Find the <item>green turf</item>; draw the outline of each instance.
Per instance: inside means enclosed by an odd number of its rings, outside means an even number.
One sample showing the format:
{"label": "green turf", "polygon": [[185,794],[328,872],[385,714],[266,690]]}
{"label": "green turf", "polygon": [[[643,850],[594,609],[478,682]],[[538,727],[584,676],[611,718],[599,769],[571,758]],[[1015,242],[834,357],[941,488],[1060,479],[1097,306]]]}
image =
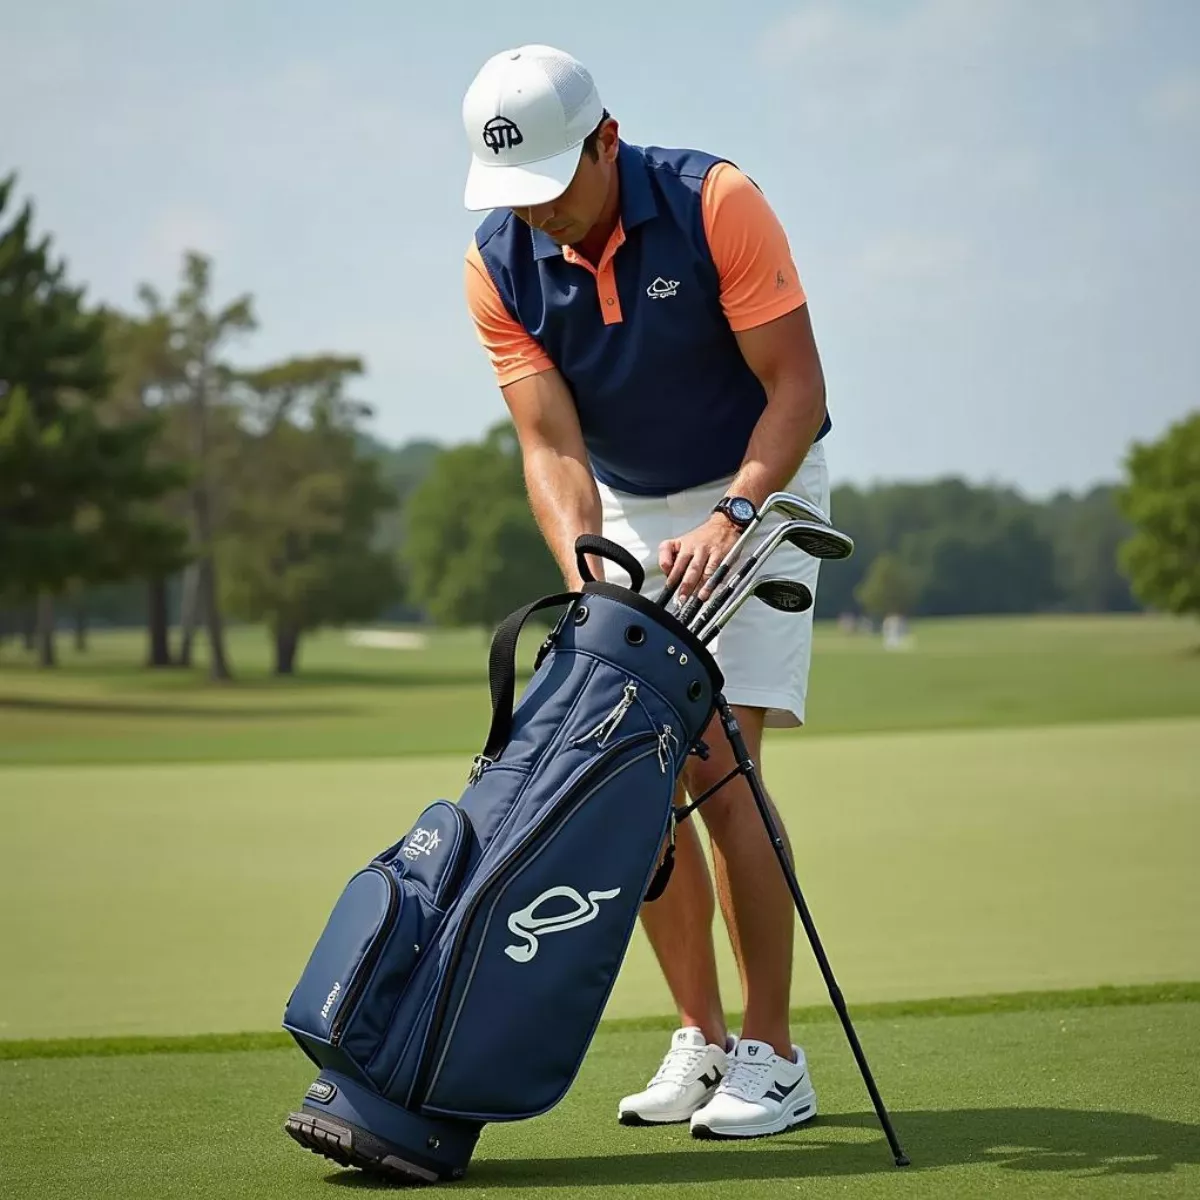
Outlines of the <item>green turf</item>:
{"label": "green turf", "polygon": [[[846,994],[862,1001],[1200,978],[1200,907],[1196,903],[1195,847],[1200,836],[1200,719],[1034,729],[897,734],[782,741],[768,749],[763,770],[790,828],[801,880]],[[0,772],[0,944],[20,986],[0,988],[0,1038],[271,1030],[340,887],[356,867],[399,835],[426,802],[462,791],[464,763],[455,757],[390,761],[90,768],[10,768]],[[670,1012],[670,1000],[647,944],[638,933],[612,997],[608,1016],[635,1016]],[[793,1003],[818,1003],[825,994],[806,944],[798,944]],[[726,1005],[740,1007],[727,943],[718,937]]]}
{"label": "green turf", "polygon": [[[1016,992],[853,1005],[853,1020],[872,1019],[888,1020],[911,1017],[980,1015],[1173,1003],[1200,1003],[1200,981],[1180,981],[1165,983],[1034,992]],[[0,1039],[0,1061],[39,1058],[113,1057],[154,1054],[222,1054],[237,1051],[259,1051],[295,1047],[291,1035],[282,1030],[239,1033],[150,1036],[120,1036],[10,1040]],[[678,1018],[669,1015],[608,1019],[602,1023],[602,1028],[613,1033],[675,1030]],[[797,1027],[839,1020],[831,1003],[791,1009],[790,1022]],[[733,1011],[725,1013],[730,1028],[738,1028],[742,1014]]]}
{"label": "green turf", "polygon": [[[328,759],[476,752],[487,726],[486,641],[479,631],[431,633],[425,650],[397,651],[352,646],[335,630],[306,640],[296,680],[277,681],[268,674],[268,642],[258,629],[233,628],[229,644],[239,680],[224,688],[206,682],[200,652],[196,671],[145,672],[141,634],[96,633],[87,654],[77,655],[64,638],[59,670],[41,673],[11,640],[0,648],[0,763],[137,762]],[[912,651],[885,653],[878,638],[845,635],[826,622],[817,629],[809,704],[810,731],[821,734],[910,729],[1006,727],[1200,714],[1200,631],[1194,622],[1138,615],[918,621]],[[520,661],[528,668],[540,632],[525,638]]]}
{"label": "green turf", "polygon": [[[838,1025],[813,1024],[804,1040],[820,1096],[821,1118],[804,1130],[744,1144],[692,1142],[684,1128],[624,1129],[613,1118],[617,1097],[641,1086],[664,1050],[663,1032],[602,1029],[568,1098],[543,1118],[486,1128],[467,1178],[446,1194],[524,1198],[701,1196],[714,1200],[774,1195],[941,1200],[1005,1197],[1017,1200],[1135,1200],[1195,1196],[1200,1189],[1199,1003],[862,1020],[858,1029],[913,1166],[894,1168]],[[301,1151],[279,1128],[313,1075],[297,1050],[0,1062],[0,1112],[5,1113],[0,1168],[5,1200],[174,1200],[289,1200],[375,1190],[367,1179]]]}

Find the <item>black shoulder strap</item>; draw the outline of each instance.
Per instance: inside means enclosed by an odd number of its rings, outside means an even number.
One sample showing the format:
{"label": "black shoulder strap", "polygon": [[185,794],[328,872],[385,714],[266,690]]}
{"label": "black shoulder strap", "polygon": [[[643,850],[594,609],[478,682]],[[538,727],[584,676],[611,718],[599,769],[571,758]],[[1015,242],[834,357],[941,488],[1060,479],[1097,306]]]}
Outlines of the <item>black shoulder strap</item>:
{"label": "black shoulder strap", "polygon": [[580,593],[568,592],[543,597],[517,610],[504,619],[495,631],[489,655],[489,682],[492,704],[492,720],[486,744],[480,758],[494,761],[506,745],[511,734],[515,688],[515,654],[521,630],[525,622],[535,611],[574,601]]}

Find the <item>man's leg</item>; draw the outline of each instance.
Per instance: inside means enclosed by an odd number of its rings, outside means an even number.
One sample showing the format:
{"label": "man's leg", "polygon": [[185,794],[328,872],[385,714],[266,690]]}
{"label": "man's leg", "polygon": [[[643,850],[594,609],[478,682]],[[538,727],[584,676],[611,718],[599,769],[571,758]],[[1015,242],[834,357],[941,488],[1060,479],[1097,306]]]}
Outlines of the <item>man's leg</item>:
{"label": "man's leg", "polygon": [[[718,895],[739,970],[743,992],[744,1021],[739,1036],[772,1045],[776,1053],[790,1060],[792,1051],[788,1014],[793,954],[794,908],[788,887],[746,778],[739,774],[699,808],[712,841]],[[699,796],[735,767],[734,755],[717,717],[703,737],[710,749],[708,760],[690,760],[687,774],[689,791]],[[761,760],[764,709],[732,706],[756,768]],[[775,806],[771,803],[772,814],[783,834],[789,859],[792,851]]]}
{"label": "man's leg", "polygon": [[[700,1027],[710,1045],[725,1046],[727,1033],[718,984],[713,937],[715,907],[713,887],[694,817],[676,827],[675,866],[666,890],[657,900],[642,906],[641,920],[679,1012],[681,1027]],[[676,791],[675,804],[680,806],[687,800],[682,785]]]}

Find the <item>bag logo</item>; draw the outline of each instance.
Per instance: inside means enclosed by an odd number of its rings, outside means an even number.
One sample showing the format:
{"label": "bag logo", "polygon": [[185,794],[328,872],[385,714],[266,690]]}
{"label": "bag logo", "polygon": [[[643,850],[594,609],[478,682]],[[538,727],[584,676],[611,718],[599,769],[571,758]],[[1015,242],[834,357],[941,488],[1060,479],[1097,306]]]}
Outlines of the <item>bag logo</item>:
{"label": "bag logo", "polygon": [[311,1084],[306,1094],[306,1098],[322,1103],[328,1103],[336,1093],[336,1086],[328,1081],[318,1079]]}
{"label": "bag logo", "polygon": [[652,299],[660,299],[674,297],[677,293],[680,283],[676,280],[667,280],[659,276],[647,289],[647,294]]}
{"label": "bag logo", "polygon": [[341,991],[340,981],[334,984],[321,1010],[321,1017],[327,1020],[334,1002],[337,998]]}
{"label": "bag logo", "polygon": [[484,144],[498,157],[503,150],[514,148],[524,142],[523,136],[516,124],[507,118],[497,115],[485,124],[482,133]]}
{"label": "bag logo", "polygon": [[[526,963],[533,959],[539,948],[539,937],[572,929],[593,921],[599,914],[599,901],[611,899],[619,895],[621,888],[604,891],[589,891],[586,899],[574,888],[558,885],[545,891],[526,907],[510,914],[507,923],[509,930],[525,944],[505,946],[504,953],[517,963]],[[570,900],[575,908],[552,916],[538,917],[534,914],[539,907],[549,901],[560,898]]]}
{"label": "bag logo", "polygon": [[401,854],[410,861],[415,861],[423,854],[427,856],[433,852],[441,843],[441,838],[437,830],[426,830],[419,827],[410,837],[406,844],[402,847]]}

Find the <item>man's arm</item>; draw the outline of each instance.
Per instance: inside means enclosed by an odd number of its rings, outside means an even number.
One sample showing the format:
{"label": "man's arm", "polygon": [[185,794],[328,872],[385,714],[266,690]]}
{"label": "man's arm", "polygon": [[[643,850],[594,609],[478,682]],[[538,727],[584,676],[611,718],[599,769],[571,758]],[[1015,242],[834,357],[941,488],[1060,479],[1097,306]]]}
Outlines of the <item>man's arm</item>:
{"label": "man's arm", "polygon": [[[602,523],[599,495],[591,472],[573,399],[563,378],[543,348],[523,329],[506,309],[473,241],[468,248],[463,272],[467,306],[479,340],[487,352],[521,445],[526,486],[535,519],[571,591],[581,586],[574,550],[575,539],[583,532],[600,533]],[[588,557],[594,578],[604,578],[600,561]]]}
{"label": "man's arm", "polygon": [[772,492],[782,490],[795,475],[811,447],[826,415],[825,382],[806,304],[763,325],[735,333],[745,360],[763,385],[768,402],[756,425],[740,468],[729,489],[729,494],[747,496],[759,506]]}
{"label": "man's arm", "polygon": [[[558,564],[568,589],[577,590],[583,582],[578,572],[574,544],[580,533],[600,533],[602,523],[599,493],[589,465],[575,406],[566,384],[558,370],[551,368],[505,386],[502,390],[522,448],[524,476],[535,520]],[[589,556],[589,565],[595,578],[603,578],[602,563]]]}
{"label": "man's arm", "polygon": [[[740,171],[726,163],[717,165],[706,177],[702,201],[706,234],[720,278],[722,308],[748,365],[762,383],[767,400],[727,495],[744,495],[759,505],[774,491],[782,490],[795,475],[819,431],[825,415],[825,385],[808,313],[807,301],[784,230],[759,189]],[[737,538],[737,530],[722,516],[717,514],[695,530],[660,546],[660,564],[670,581],[681,580],[677,595],[708,594],[706,581]]]}

